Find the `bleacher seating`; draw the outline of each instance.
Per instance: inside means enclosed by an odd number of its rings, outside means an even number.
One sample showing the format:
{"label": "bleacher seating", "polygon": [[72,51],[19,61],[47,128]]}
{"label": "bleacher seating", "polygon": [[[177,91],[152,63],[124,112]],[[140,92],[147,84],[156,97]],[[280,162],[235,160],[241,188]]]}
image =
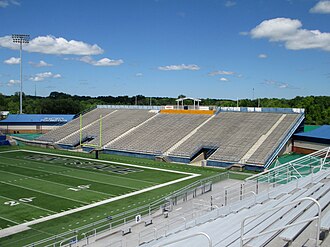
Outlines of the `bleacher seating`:
{"label": "bleacher seating", "polygon": [[[153,246],[163,246],[172,241],[171,246],[187,246],[192,247],[203,246],[207,246],[207,239],[199,236],[193,235],[201,232],[207,234],[212,242],[212,246],[240,246],[241,242],[241,227],[243,219],[245,219],[243,230],[243,242],[244,246],[286,246],[287,243],[294,243],[299,240],[305,242],[311,238],[316,237],[315,222],[309,221],[289,227],[289,225],[298,223],[304,220],[307,220],[317,216],[318,212],[316,204],[310,199],[301,199],[306,197],[316,199],[320,205],[322,212],[329,212],[330,202],[330,169],[319,172],[313,175],[309,175],[296,181],[280,185],[268,191],[267,190],[253,197],[254,200],[248,197],[239,201],[234,205],[230,205],[217,208],[202,216],[185,223],[184,227],[180,226],[169,230],[164,234],[148,243],[141,245],[146,247]],[[329,231],[330,213],[321,213],[321,231]],[[187,239],[175,242],[175,241],[183,238],[188,237]]]}
{"label": "bleacher seating", "polygon": [[[170,155],[175,156],[191,157],[196,150],[195,147],[206,146],[219,148],[210,158],[210,160],[226,161],[233,162],[238,162],[244,155],[254,144],[255,142],[271,128],[282,115],[278,113],[246,113],[240,112],[234,113],[228,112],[224,112],[219,114],[201,128],[192,136],[170,154]],[[275,144],[272,145],[262,145],[260,149],[264,150],[262,156],[253,156],[255,163],[261,163],[265,158],[269,156],[274,145],[280,141],[283,136],[299,115],[295,114],[288,114],[281,123],[267,140],[267,141],[275,139]]]}
{"label": "bleacher seating", "polygon": [[[232,129],[230,138],[222,142],[219,149],[210,157],[211,160],[224,161],[239,162],[249,149],[257,142],[259,138],[267,132],[277,121],[283,114],[271,113],[242,113],[234,120],[239,123],[235,129]],[[276,129],[282,126],[280,125]]]}
{"label": "bleacher seating", "polygon": [[[104,145],[115,139],[115,138],[119,136],[142,123],[153,116],[157,113],[150,112],[146,110],[119,110],[110,115],[102,120],[102,145]],[[88,135],[97,137],[92,140],[88,144],[98,145],[100,141],[99,132],[99,123],[95,123],[89,128],[83,131],[85,134],[88,133]]]}
{"label": "bleacher seating", "polygon": [[186,114],[159,114],[150,121],[131,132],[130,134],[125,136],[117,141],[106,147],[113,150],[122,150],[127,151],[144,153],[161,154],[171,147],[203,122],[211,116],[206,115]]}
{"label": "bleacher seating", "polygon": [[[79,131],[80,125],[80,119],[79,117],[74,119],[66,124],[55,129],[43,135],[36,139],[37,140],[43,141],[52,142],[54,143],[59,141],[71,134],[77,131]],[[83,126],[89,125],[90,124],[99,120],[100,116],[100,115],[105,116],[115,110],[112,109],[102,108],[97,108],[90,111],[83,115]]]}
{"label": "bleacher seating", "polygon": [[250,163],[256,163],[263,164],[275,149],[277,146],[294,124],[295,122],[300,116],[295,114],[287,114],[280,126],[273,131],[270,136],[268,136],[263,145],[260,146],[253,155],[249,158],[247,162]]}
{"label": "bleacher seating", "polygon": [[[164,114],[146,109],[112,108],[97,108],[83,115],[83,121],[82,136],[84,144],[89,144],[95,147],[101,144],[103,148],[117,152],[130,153],[141,153],[165,157],[184,158],[185,162],[192,160],[202,148],[211,149],[208,160],[225,166],[236,163],[262,165],[277,152],[277,148],[296,124],[301,116],[300,114],[273,112],[221,112],[216,115],[194,114]],[[63,126],[57,128],[38,138],[37,140],[58,144],[63,144],[74,147],[80,143],[80,119],[76,118]],[[102,139],[100,144],[100,118],[102,114]]]}

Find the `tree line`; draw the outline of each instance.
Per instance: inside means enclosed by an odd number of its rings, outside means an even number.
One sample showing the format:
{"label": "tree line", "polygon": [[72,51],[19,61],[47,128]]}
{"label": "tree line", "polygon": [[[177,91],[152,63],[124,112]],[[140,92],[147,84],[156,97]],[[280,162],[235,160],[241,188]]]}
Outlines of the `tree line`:
{"label": "tree line", "polygon": [[[51,92],[49,96],[45,97],[27,95],[23,95],[23,112],[29,114],[77,114],[88,110],[97,105],[107,104],[116,105],[166,105],[176,105],[176,98],[166,97],[148,97],[141,95],[131,96],[100,96],[96,97],[72,95],[60,92]],[[241,99],[237,102],[240,107],[263,107],[286,108],[305,108],[306,124],[317,125],[330,124],[330,96],[308,96],[304,97],[298,96],[292,99],[267,98],[255,99]],[[12,114],[18,113],[19,109],[19,93],[10,96],[4,95],[0,93],[0,111],[8,111]],[[210,106],[224,106],[231,107],[238,106],[236,100],[206,98],[201,100],[201,105]],[[188,100],[184,102],[188,105],[194,102]],[[184,97],[184,95],[180,95],[177,97]]]}

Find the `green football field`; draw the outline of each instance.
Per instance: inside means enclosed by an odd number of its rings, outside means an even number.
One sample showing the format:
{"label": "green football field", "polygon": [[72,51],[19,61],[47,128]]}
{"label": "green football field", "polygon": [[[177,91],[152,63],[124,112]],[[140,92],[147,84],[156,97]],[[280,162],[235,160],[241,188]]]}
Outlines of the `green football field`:
{"label": "green football field", "polygon": [[[29,148],[25,149],[0,149],[0,246],[23,246],[27,244],[96,222],[111,216],[151,203],[171,192],[201,178],[213,175],[220,172],[218,170],[184,166],[137,159],[126,159],[127,163],[120,162],[113,160],[96,160],[92,158],[76,156],[70,152],[54,153],[45,152],[46,150]],[[14,234],[5,233],[25,225],[29,225],[30,229]]]}

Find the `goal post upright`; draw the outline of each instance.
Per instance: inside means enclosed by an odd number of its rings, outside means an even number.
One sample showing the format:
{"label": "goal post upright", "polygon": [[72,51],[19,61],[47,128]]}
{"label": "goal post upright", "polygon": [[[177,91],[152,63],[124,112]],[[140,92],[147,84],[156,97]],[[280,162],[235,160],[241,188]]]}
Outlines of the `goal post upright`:
{"label": "goal post upright", "polygon": [[82,114],[80,114],[80,147],[82,144]]}
{"label": "goal post upright", "polygon": [[89,147],[93,149],[92,151],[96,153],[97,153],[96,155],[98,158],[98,152],[101,150],[102,146],[102,138],[103,130],[102,132],[103,126],[103,121],[102,123],[103,117],[103,115],[101,114],[98,121],[95,121],[99,123],[99,141],[94,144],[90,144],[88,143],[84,144],[83,141],[83,128],[84,130],[83,123],[83,116],[84,115],[80,114],[80,127],[79,132],[80,138],[79,136],[80,142],[80,146],[83,147]]}
{"label": "goal post upright", "polygon": [[102,146],[102,115],[100,115],[100,125],[99,136],[100,134],[99,141],[99,147],[101,150]]}

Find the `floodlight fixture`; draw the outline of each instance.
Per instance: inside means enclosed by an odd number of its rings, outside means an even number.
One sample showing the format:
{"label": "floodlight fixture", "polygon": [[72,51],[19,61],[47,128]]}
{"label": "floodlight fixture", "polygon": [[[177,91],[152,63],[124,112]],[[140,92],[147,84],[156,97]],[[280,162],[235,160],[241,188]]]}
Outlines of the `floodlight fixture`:
{"label": "floodlight fixture", "polygon": [[22,114],[22,93],[23,89],[22,84],[23,80],[22,82],[22,44],[25,43],[23,44],[29,43],[30,35],[24,34],[12,34],[12,38],[14,43],[19,43],[20,45],[20,114]]}
{"label": "floodlight fixture", "polygon": [[29,43],[30,35],[22,34],[12,34],[12,38],[14,43]]}

